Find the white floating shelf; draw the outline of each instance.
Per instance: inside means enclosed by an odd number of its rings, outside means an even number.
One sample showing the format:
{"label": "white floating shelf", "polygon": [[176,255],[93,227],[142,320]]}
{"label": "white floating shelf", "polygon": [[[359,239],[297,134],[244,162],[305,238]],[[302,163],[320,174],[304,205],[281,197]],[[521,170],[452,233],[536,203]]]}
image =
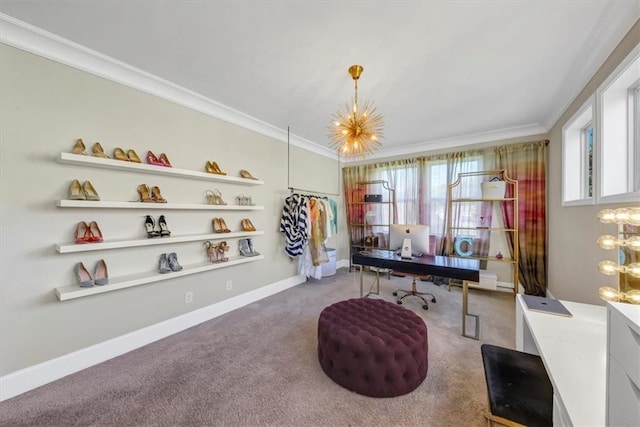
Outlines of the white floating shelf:
{"label": "white floating shelf", "polygon": [[262,185],[265,181],[225,175],[220,175],[203,172],[180,169],[172,167],[167,167],[103,158],[86,155],[81,155],[62,152],[57,160],[62,163],[117,170],[123,170],[133,172],[147,173],[202,180],[213,181],[247,185]]}
{"label": "white floating shelf", "polygon": [[156,209],[179,210],[231,210],[242,211],[263,210],[264,206],[228,205],[194,204],[160,203],[126,202],[71,200],[64,199],[56,201],[56,206],[64,208],[92,208],[139,209]]}
{"label": "white floating shelf", "polygon": [[183,266],[183,270],[176,272],[172,272],[165,274],[154,272],[141,273],[117,278],[109,278],[109,284],[102,286],[96,286],[85,288],[79,286],[79,284],[63,286],[55,289],[56,295],[60,301],[64,301],[117,290],[175,278],[208,271],[256,261],[264,259],[263,255],[252,257],[230,257],[228,262],[215,263],[205,262],[187,266]]}
{"label": "white floating shelf", "polygon": [[198,241],[213,240],[222,240],[241,237],[249,237],[264,234],[264,231],[249,232],[241,231],[240,232],[200,234],[169,237],[160,237],[140,239],[116,240],[106,240],[100,243],[94,243],[80,244],[70,243],[56,244],[55,246],[57,253],[71,253],[104,250],[122,248],[149,246]]}

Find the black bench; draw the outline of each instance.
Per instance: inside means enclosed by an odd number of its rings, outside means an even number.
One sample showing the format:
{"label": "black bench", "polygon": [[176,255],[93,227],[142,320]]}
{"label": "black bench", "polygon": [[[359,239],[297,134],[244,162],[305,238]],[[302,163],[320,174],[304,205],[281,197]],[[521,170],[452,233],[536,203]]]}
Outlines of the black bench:
{"label": "black bench", "polygon": [[535,355],[483,343],[481,350],[489,398],[490,414],[485,416],[490,420],[509,426],[523,425],[528,426],[552,426],[553,404],[553,388],[540,357]]}

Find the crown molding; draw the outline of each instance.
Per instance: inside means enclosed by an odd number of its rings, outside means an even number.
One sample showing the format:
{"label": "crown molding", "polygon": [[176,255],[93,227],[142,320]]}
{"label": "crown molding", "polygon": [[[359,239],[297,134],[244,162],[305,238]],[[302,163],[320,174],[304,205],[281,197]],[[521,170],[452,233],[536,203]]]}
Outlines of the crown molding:
{"label": "crown molding", "polygon": [[633,1],[626,2],[610,0],[583,46],[575,55],[571,69],[563,81],[562,86],[572,87],[571,96],[560,99],[560,92],[557,93],[553,103],[556,107],[542,122],[543,126],[549,129],[555,125],[564,112],[568,110],[596,73],[640,17],[640,3]]}
{"label": "crown molding", "polygon": [[[547,133],[549,129],[536,123],[486,132],[462,135],[441,139],[425,141],[395,148],[383,149],[367,158],[367,160],[393,157],[412,154],[432,152],[436,150],[453,148],[458,147],[468,147],[474,145],[486,143],[494,143],[508,139],[538,135]],[[359,161],[355,158],[354,161]]]}
{"label": "crown molding", "polygon": [[289,141],[293,145],[305,150],[337,160],[337,154],[327,147],[293,134],[288,135],[288,131],[269,124],[254,117],[166,80],[108,56],[19,20],[0,12],[0,42],[51,60],[155,96],[249,130],[285,143]]}

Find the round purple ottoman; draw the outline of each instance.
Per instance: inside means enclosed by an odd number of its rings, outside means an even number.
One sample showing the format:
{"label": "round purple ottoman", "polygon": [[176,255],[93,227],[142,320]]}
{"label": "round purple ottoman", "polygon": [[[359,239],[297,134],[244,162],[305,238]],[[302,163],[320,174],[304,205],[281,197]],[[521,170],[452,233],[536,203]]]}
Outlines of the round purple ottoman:
{"label": "round purple ottoman", "polygon": [[424,322],[418,315],[404,308],[382,300],[365,298],[357,298],[339,302],[325,308],[320,315],[318,325],[318,355],[320,364],[325,373],[338,384],[357,393],[374,397],[391,397],[406,394],[417,388],[425,379],[428,368],[428,351],[427,328]]}

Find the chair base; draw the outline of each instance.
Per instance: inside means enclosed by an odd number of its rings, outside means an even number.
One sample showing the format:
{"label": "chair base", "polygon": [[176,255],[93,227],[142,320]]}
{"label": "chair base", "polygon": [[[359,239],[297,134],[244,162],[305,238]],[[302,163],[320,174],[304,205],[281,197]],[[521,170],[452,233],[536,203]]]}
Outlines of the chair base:
{"label": "chair base", "polygon": [[393,296],[397,296],[401,292],[405,294],[397,300],[397,304],[402,305],[405,298],[413,296],[421,299],[424,303],[422,307],[424,310],[428,310],[429,306],[427,300],[422,296],[430,296],[432,304],[437,302],[437,301],[434,295],[430,293],[422,292],[417,291],[417,283],[416,281],[418,277],[414,276],[412,282],[412,289],[410,290],[398,289],[393,292]]}

